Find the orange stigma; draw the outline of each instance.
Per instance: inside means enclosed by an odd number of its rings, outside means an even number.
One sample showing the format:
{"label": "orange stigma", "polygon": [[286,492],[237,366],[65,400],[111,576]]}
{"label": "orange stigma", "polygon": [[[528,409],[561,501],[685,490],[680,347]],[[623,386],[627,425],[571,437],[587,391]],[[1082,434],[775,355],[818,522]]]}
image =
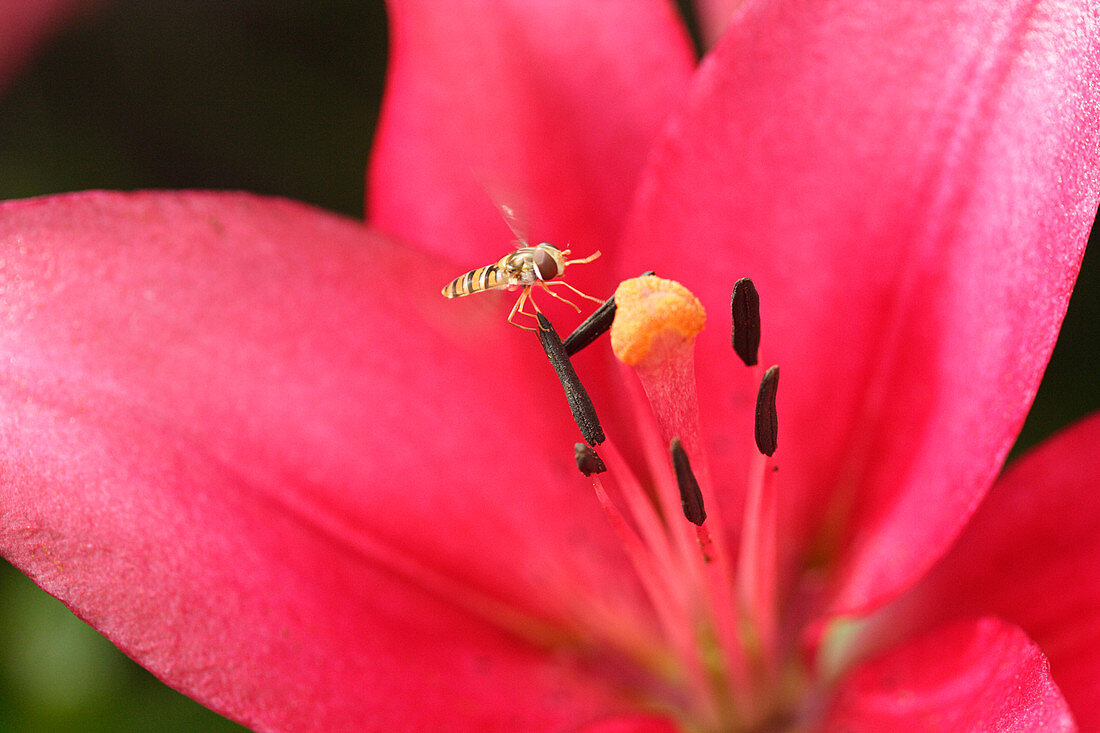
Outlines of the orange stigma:
{"label": "orange stigma", "polygon": [[615,292],[616,314],[611,330],[612,349],[617,357],[627,365],[638,366],[647,361],[668,359],[669,352],[692,346],[695,338],[705,325],[706,318],[705,311],[699,300],[684,286],[675,281],[648,275],[623,281]]}

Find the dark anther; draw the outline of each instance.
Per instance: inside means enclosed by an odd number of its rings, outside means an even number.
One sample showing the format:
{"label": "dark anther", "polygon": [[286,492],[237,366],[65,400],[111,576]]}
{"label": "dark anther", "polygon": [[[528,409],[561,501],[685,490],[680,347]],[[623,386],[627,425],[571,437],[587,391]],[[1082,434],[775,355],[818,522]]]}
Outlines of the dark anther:
{"label": "dark anther", "polygon": [[593,448],[583,443],[575,443],[575,459],[579,470],[586,476],[590,476],[595,473],[602,473],[606,471],[606,466],[600,457]]}
{"label": "dark anther", "polygon": [[[609,330],[613,322],[616,310],[614,295],[602,304],[571,333],[564,341],[565,354],[572,356],[595,341],[600,335]],[[643,276],[653,275],[655,271],[646,271]]]}
{"label": "dark anther", "polygon": [[563,344],[566,355],[572,356],[593,342],[600,335],[610,329],[616,312],[616,305],[614,295],[602,304],[571,333]]}
{"label": "dark anther", "polygon": [[775,403],[779,376],[779,369],[777,365],[773,365],[766,372],[761,382],[756,403],[755,422],[755,439],[758,449],[767,456],[772,456],[777,447],[777,437],[778,429],[777,412]]}
{"label": "dark anther", "polygon": [[555,370],[564,389],[569,406],[577,425],[588,445],[598,445],[606,439],[590,398],[581,383],[567,356],[560,338],[549,321],[539,312],[537,316],[539,327],[536,332],[547,356]]}
{"label": "dark anther", "polygon": [[758,351],[760,339],[760,327],[759,296],[751,279],[745,277],[735,283],[732,295],[732,346],[737,354],[748,367],[758,364]]}
{"label": "dark anther", "polygon": [[689,460],[679,438],[673,438],[670,448],[674,470],[680,494],[682,507],[686,518],[691,522],[698,526],[702,525],[706,518],[702,495],[698,482],[691,468]]}

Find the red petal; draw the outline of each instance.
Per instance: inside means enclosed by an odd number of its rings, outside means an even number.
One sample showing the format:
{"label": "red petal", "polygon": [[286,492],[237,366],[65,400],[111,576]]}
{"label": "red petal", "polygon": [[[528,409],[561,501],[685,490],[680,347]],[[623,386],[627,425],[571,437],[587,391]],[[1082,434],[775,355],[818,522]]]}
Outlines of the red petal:
{"label": "red petal", "polygon": [[426,3],[395,0],[389,3],[391,19],[391,67],[381,121],[371,165],[368,202],[369,219],[378,227],[474,267],[494,261],[510,250],[512,238],[491,199],[516,207],[534,240],[568,244],[575,254],[585,255],[614,243],[652,137],[686,90],[693,63],[690,46],[670,2],[630,0],[509,0],[502,2]]}
{"label": "red petal", "polygon": [[711,328],[700,337],[699,379],[718,475],[740,488],[751,445],[753,384],[747,369],[736,372],[727,329],[730,289],[738,277],[752,276],[762,297],[762,364],[780,364],[778,453],[786,561],[830,567],[838,609],[867,609],[890,598],[912,582],[946,549],[991,483],[1024,418],[1053,345],[1099,200],[1100,26],[1096,12],[1074,1],[825,0],[813,3],[763,2],[748,5],[701,68],[684,118],[673,121],[644,174],[622,274],[649,266],[694,288],[711,314]]}
{"label": "red petal", "polygon": [[602,720],[588,725],[580,729],[580,733],[677,733],[679,729],[670,719],[639,715],[631,715]]}
{"label": "red petal", "polygon": [[994,614],[1020,626],[1043,650],[1051,662],[1053,676],[1084,729],[1100,730],[1100,553],[1100,413],[1057,436],[1012,466],[991,491],[953,548],[914,590],[881,612],[873,624],[873,634],[881,642],[913,628],[920,628],[962,615]]}
{"label": "red petal", "polygon": [[1046,659],[1019,629],[992,618],[954,624],[925,635],[860,667],[843,683],[827,717],[826,730],[871,731],[892,730],[911,731],[1075,731],[1074,720],[1050,675]]}
{"label": "red petal", "polygon": [[584,588],[599,587],[606,607],[630,628],[632,587],[592,494],[571,463],[574,434],[563,401],[539,420],[525,420],[527,405],[561,391],[552,378],[534,338],[484,336],[488,307],[458,318],[439,294],[442,272],[432,260],[393,245],[356,223],[294,204],[240,194],[91,194],[3,204],[0,214],[0,461],[0,546],[5,556],[167,682],[220,711],[262,729],[436,729],[462,721],[474,729],[523,729],[608,711],[605,693],[543,644],[569,645],[587,619],[562,621],[585,604]]}
{"label": "red petal", "polygon": [[97,4],[99,0],[37,0],[30,2],[23,0],[0,0],[0,52],[0,91],[6,88],[27,58],[44,39],[72,16]]}

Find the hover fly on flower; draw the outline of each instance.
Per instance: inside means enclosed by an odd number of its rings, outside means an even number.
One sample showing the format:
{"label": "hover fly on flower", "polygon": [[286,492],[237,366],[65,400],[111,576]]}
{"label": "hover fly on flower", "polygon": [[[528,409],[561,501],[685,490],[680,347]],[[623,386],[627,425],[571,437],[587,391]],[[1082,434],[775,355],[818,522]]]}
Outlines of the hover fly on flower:
{"label": "hover fly on flower", "polygon": [[[550,289],[550,285],[563,285],[578,295],[598,303],[603,301],[586,294],[560,279],[568,265],[588,263],[600,256],[600,251],[582,259],[568,260],[570,249],[561,249],[549,243],[543,242],[533,247],[529,246],[524,235],[519,231],[514,212],[508,206],[498,205],[501,213],[516,237],[519,247],[496,262],[468,272],[456,278],[441,290],[446,298],[454,298],[488,290],[522,288],[522,293],[508,316],[509,323],[525,330],[537,330],[514,322],[517,313],[534,318],[538,310],[530,290],[537,284],[554,297],[570,305],[579,312],[578,306]],[[524,306],[529,300],[536,313],[525,312]]]}

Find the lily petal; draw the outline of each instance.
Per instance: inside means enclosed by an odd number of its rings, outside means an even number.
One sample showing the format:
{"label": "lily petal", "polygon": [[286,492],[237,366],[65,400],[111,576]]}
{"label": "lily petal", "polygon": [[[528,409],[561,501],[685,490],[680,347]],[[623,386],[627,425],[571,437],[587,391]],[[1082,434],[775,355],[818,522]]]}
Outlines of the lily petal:
{"label": "lily petal", "polygon": [[603,603],[630,628],[633,605],[623,558],[571,460],[575,430],[564,408],[516,427],[514,406],[557,388],[549,365],[532,375],[523,353],[542,354],[535,339],[496,339],[481,332],[490,310],[478,306],[460,319],[441,306],[438,265],[354,222],[289,202],[235,194],[88,194],[6,203],[0,207],[0,549],[3,555],[162,679],[213,708],[261,730],[431,729],[463,720],[474,729],[525,728],[620,711],[606,690],[544,650],[579,644],[574,602],[597,613],[602,606],[584,602],[584,586],[599,587]]}
{"label": "lily petal", "polygon": [[4,18],[0,26],[0,91],[4,90],[19,71],[20,67],[49,34],[78,12],[85,12],[92,6],[99,4],[97,0],[38,0],[32,3],[21,0],[0,0],[0,17]]}
{"label": "lily petal", "polygon": [[686,91],[694,62],[686,34],[670,3],[653,0],[612,0],[596,3],[579,0],[506,0],[439,4],[392,0],[389,4],[391,20],[391,59],[386,95],[370,169],[367,218],[377,227],[473,267],[495,261],[508,252],[513,239],[491,200],[514,207],[535,240],[566,244],[584,256],[615,241],[651,140]]}
{"label": "lily petal", "polygon": [[826,730],[849,731],[904,730],[1075,731],[1074,721],[1058,689],[1050,677],[1048,665],[1040,650],[1018,629],[993,618],[956,623],[920,637],[895,650],[858,668],[842,685],[827,718]]}
{"label": "lily petal", "polygon": [[1100,444],[1100,414],[1096,414],[1054,437],[1013,465],[991,490],[971,522],[950,551],[912,591],[877,614],[868,633],[880,643],[900,631],[924,627],[963,615],[994,614],[1020,626],[1043,650],[1051,662],[1053,676],[1084,730],[1100,730],[1100,581],[1095,570],[1100,566],[1100,456],[1095,448]]}
{"label": "lily petal", "polygon": [[[647,168],[625,242],[624,275],[645,266],[684,281],[714,314],[728,312],[731,284],[751,275],[761,295],[763,364],[779,363],[784,377],[778,396],[781,551],[791,569],[818,567],[832,578],[835,611],[869,609],[899,594],[942,554],[990,486],[1026,415],[1058,332],[1100,196],[1100,20],[1095,9],[1070,1],[826,0],[819,2],[758,2],[745,7],[701,67],[685,114],[671,122]],[[735,367],[727,332],[714,326],[700,337],[699,377],[717,472],[737,488],[746,484],[755,385]]]}
{"label": "lily petal", "polygon": [[680,729],[670,720],[666,718],[636,715],[632,715],[602,720],[588,725],[581,729],[583,733],[676,733]]}

